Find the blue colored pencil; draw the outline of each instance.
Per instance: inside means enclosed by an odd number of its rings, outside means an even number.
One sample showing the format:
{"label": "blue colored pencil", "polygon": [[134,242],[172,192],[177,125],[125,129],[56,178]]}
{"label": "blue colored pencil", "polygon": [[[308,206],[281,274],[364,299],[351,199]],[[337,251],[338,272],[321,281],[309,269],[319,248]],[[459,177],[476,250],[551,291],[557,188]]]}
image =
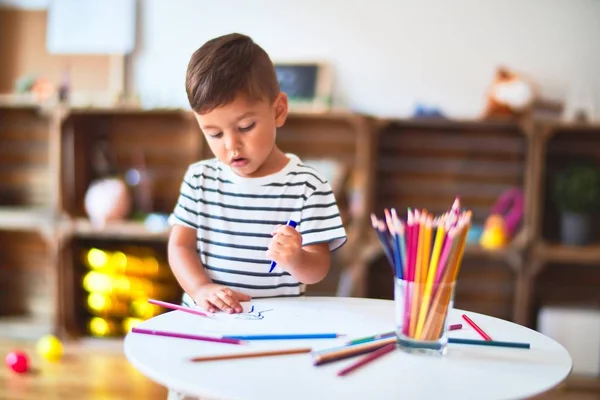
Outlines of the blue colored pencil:
{"label": "blue colored pencil", "polygon": [[530,343],[511,342],[488,340],[459,339],[461,338],[449,338],[448,343],[458,344],[475,345],[489,346],[498,347],[504,347],[517,348],[530,349]]}
{"label": "blue colored pencil", "polygon": [[[296,228],[298,223],[292,220],[288,220],[286,224],[288,226],[292,226],[290,227]],[[269,273],[271,273],[277,264],[275,261],[271,261]]]}
{"label": "blue colored pencil", "polygon": [[401,279],[404,279],[404,277],[407,266],[406,242],[405,237],[405,226],[397,215],[397,211],[393,208],[391,212],[392,214],[392,218],[395,228],[395,229],[398,234],[398,240],[400,249],[402,264],[400,267],[402,271]]}
{"label": "blue colored pencil", "polygon": [[305,339],[328,339],[337,338],[345,335],[344,334],[330,333],[316,333],[312,334],[268,334],[246,335],[225,335],[221,337],[227,339],[248,340],[282,340]]}
{"label": "blue colored pencil", "polygon": [[391,214],[388,209],[384,209],[384,211],[387,227],[388,225],[388,231],[390,232],[393,243],[394,265],[395,273],[396,278],[401,279],[403,278],[403,270],[402,266],[403,264],[400,246],[399,232],[397,231]]}
{"label": "blue colored pencil", "polygon": [[389,264],[393,271],[392,271],[395,275],[394,266],[394,262],[393,257],[391,251],[391,245],[384,231],[380,230],[380,222],[374,214],[371,214],[371,218],[372,226],[376,233],[380,241],[385,255],[387,259]]}

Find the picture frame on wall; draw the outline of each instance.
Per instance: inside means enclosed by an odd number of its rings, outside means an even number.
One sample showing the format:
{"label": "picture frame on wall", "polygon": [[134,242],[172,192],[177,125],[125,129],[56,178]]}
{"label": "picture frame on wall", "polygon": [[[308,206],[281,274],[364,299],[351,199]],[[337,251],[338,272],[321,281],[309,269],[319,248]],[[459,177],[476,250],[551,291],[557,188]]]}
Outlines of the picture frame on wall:
{"label": "picture frame on wall", "polygon": [[327,63],[317,62],[275,62],[274,64],[281,90],[288,95],[290,111],[309,112],[326,112],[331,109],[332,89],[332,81],[331,68]]}

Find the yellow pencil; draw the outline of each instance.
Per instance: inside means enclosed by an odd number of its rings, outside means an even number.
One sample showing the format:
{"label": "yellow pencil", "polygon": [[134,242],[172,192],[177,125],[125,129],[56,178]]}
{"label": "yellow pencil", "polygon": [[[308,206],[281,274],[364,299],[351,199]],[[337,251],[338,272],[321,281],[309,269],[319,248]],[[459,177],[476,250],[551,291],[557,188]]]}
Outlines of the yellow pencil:
{"label": "yellow pencil", "polygon": [[433,217],[426,214],[424,218],[424,228],[423,243],[421,251],[421,263],[420,274],[418,278],[418,283],[416,287],[418,290],[418,300],[415,317],[416,324],[414,333],[416,338],[418,322],[421,317],[421,310],[427,278],[431,253],[432,235]]}
{"label": "yellow pencil", "polygon": [[423,300],[420,305],[419,318],[416,331],[415,332],[416,338],[421,337],[422,332],[431,300],[431,295],[437,267],[445,235],[445,227],[446,213],[439,220],[437,224],[437,230],[427,275],[425,288],[423,296]]}

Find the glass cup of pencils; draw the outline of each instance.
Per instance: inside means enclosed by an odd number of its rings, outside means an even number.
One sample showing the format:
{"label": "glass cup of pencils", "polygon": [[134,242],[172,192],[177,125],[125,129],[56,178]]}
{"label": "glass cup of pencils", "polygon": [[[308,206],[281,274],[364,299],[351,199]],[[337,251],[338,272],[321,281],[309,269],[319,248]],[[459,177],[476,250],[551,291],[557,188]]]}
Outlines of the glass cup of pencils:
{"label": "glass cup of pencils", "polygon": [[449,327],[448,314],[453,309],[456,280],[461,264],[471,219],[471,211],[461,211],[458,197],[451,210],[437,217],[424,210],[408,210],[406,221],[400,219],[395,210],[385,210],[385,221],[380,221],[372,214],[372,221],[394,273],[394,298],[398,345],[400,349],[410,352],[437,354],[445,354],[448,342],[447,333]]}

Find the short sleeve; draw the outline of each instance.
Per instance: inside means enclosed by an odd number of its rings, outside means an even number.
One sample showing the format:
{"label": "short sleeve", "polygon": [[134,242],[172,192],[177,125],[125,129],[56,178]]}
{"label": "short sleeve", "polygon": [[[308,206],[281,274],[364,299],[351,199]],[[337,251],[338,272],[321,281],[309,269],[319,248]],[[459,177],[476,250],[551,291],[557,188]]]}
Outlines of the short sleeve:
{"label": "short sleeve", "polygon": [[303,239],[303,246],[313,244],[328,242],[331,252],[342,246],[347,240],[346,234],[334,194],[329,183],[322,183],[312,193],[304,204],[302,211],[302,216],[299,229]]}
{"label": "short sleeve", "polygon": [[180,187],[180,191],[177,202],[173,211],[169,218],[169,224],[172,226],[176,224],[196,229],[198,228],[197,220],[198,218],[198,212],[197,207],[199,196],[199,185],[197,175],[194,175],[194,170],[190,167],[186,172]]}

